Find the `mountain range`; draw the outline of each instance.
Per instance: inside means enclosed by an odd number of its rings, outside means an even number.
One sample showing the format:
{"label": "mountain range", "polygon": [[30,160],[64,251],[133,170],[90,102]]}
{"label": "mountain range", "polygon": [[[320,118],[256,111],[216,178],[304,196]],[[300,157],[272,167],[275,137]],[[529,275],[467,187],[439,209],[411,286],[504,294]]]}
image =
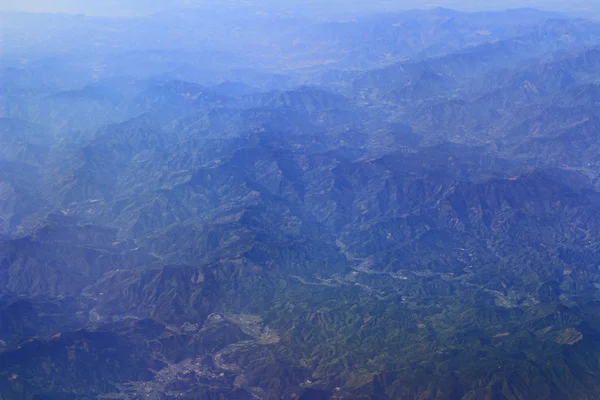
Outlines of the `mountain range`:
{"label": "mountain range", "polygon": [[190,12],[159,13],[149,17],[120,19],[20,13],[3,28],[6,56],[1,64],[0,115],[0,400],[358,399],[596,399],[600,394],[600,140],[600,22],[529,9],[472,13],[441,9],[378,14],[347,20],[311,20],[303,15],[248,15],[240,11],[220,20]]}

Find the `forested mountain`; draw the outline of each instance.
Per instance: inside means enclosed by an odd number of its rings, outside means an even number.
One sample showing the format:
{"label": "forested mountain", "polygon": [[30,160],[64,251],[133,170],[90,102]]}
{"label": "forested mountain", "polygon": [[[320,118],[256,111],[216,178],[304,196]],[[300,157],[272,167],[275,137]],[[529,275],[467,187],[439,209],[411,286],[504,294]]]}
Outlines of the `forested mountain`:
{"label": "forested mountain", "polygon": [[600,391],[600,22],[529,9],[472,14],[439,8],[344,19],[312,20],[305,15],[234,12],[223,17],[196,11],[161,13],[149,17],[115,19],[65,15],[3,14],[0,101],[0,400],[183,399],[597,399]]}

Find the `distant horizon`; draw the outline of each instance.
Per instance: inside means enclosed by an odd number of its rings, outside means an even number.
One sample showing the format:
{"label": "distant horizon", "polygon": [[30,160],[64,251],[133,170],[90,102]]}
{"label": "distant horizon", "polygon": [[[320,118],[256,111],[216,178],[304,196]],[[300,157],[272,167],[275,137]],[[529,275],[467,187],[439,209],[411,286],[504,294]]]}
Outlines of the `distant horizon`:
{"label": "distant horizon", "polygon": [[472,0],[441,0],[437,1],[415,0],[394,1],[388,0],[375,0],[367,5],[363,2],[335,0],[316,0],[299,3],[292,1],[281,2],[272,0],[256,1],[233,0],[227,1],[201,0],[176,0],[172,1],[160,0],[138,0],[93,2],[78,0],[61,0],[50,3],[42,0],[22,0],[18,5],[8,0],[0,0],[0,12],[12,12],[54,14],[83,15],[94,17],[140,17],[170,10],[211,7],[236,6],[252,6],[270,8],[277,11],[290,10],[323,16],[344,15],[351,14],[360,15],[383,12],[393,12],[422,9],[426,10],[440,7],[465,12],[496,11],[529,8],[545,11],[554,11],[577,16],[600,17],[600,5],[592,6],[588,1],[578,0],[567,2],[552,0],[512,0],[487,2],[483,4]]}

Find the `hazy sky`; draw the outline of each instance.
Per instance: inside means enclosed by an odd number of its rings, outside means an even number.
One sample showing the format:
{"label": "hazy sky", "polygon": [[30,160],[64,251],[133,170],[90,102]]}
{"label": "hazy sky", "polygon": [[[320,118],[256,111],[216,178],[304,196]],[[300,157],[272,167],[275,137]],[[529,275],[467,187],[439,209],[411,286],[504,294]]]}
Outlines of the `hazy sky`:
{"label": "hazy sky", "polygon": [[442,6],[451,8],[472,10],[510,8],[528,6],[552,10],[583,13],[590,12],[597,13],[600,9],[600,0],[308,0],[202,0],[0,0],[0,11],[56,12],[61,12],[78,14],[124,16],[149,14],[161,10],[218,3],[243,4],[263,4],[267,7],[282,8],[292,5],[296,7],[306,7],[306,3],[313,3],[313,9],[343,10],[353,12],[372,12],[390,9],[427,8]]}

